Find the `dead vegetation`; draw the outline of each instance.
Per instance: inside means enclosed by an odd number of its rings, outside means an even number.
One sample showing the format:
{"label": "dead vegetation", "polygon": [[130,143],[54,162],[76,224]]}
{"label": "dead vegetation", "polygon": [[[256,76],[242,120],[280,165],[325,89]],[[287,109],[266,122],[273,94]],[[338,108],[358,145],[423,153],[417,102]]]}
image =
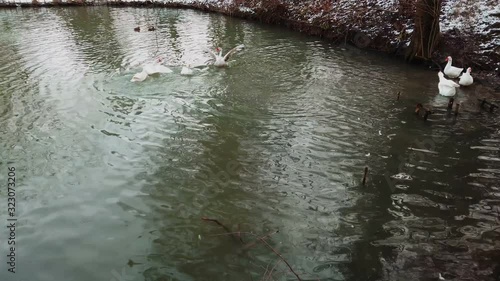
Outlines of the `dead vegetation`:
{"label": "dead vegetation", "polygon": [[415,57],[420,59],[427,60],[431,59],[434,51],[439,43],[440,33],[439,19],[441,12],[442,0],[418,0],[415,4],[415,10],[414,19],[415,29],[412,35],[410,46],[406,58],[408,60],[413,60]]}
{"label": "dead vegetation", "polygon": [[[350,43],[360,48],[367,48],[404,57],[409,61],[421,61],[442,60],[447,54],[458,58],[455,62],[472,66],[479,70],[495,71],[500,54],[498,46],[491,51],[481,49],[479,42],[491,42],[490,37],[495,37],[498,27],[492,24],[490,34],[477,34],[473,27],[479,24],[473,20],[477,18],[479,4],[465,0],[459,0],[460,5],[454,6],[452,11],[446,11],[448,17],[459,17],[465,28],[448,31],[442,35],[440,29],[440,18],[443,12],[442,6],[453,0],[394,0],[394,4],[387,5],[387,1],[375,0],[350,1],[346,0],[243,0],[203,2],[139,1],[125,2],[121,0],[88,1],[84,0],[49,0],[45,3],[38,0],[32,0],[31,6],[95,5],[185,8],[193,8],[208,12],[216,12],[232,16],[261,21],[265,23],[280,24],[299,31],[331,40],[335,43]],[[8,6],[15,7],[15,2],[0,0],[0,6]],[[28,2],[22,6],[29,6]]]}
{"label": "dead vegetation", "polygon": [[[225,233],[221,235],[224,235],[232,237],[234,241],[238,242],[242,246],[238,247],[243,250],[247,251],[259,245],[263,245],[273,253],[277,256],[277,260],[273,262],[269,262],[266,267],[261,267],[265,270],[262,276],[261,281],[269,281],[274,280],[279,275],[286,274],[287,271],[279,270],[279,265],[283,264],[287,269],[298,281],[302,281],[302,280],[298,273],[281,253],[272,246],[269,241],[273,235],[279,232],[279,230],[275,230],[263,235],[256,235],[251,232],[242,232],[239,224],[237,231],[233,231],[218,220],[204,217],[200,218],[204,221],[213,223],[224,229]],[[245,236],[251,236],[254,240],[250,242],[245,242],[243,238]],[[273,263],[272,267],[269,266]],[[221,234],[215,235],[220,236]]]}

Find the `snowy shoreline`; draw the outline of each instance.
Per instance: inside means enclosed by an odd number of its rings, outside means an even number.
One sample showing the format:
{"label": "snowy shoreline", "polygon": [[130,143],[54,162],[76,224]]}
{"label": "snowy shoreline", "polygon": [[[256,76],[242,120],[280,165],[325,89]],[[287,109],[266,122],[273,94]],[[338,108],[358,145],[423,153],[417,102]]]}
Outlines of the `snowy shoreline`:
{"label": "snowy shoreline", "polygon": [[[63,0],[50,1],[42,0],[0,0],[0,7],[33,6],[75,6],[90,5],[129,6],[155,6],[177,8],[191,8],[270,23],[283,25],[302,32],[338,42],[346,42],[364,48],[403,57],[413,32],[413,13],[407,4],[415,0],[338,0],[334,2],[330,0],[189,0],[137,1],[130,0],[118,1],[104,1],[100,0],[90,1],[77,0],[73,1]],[[467,0],[444,0],[440,19],[441,41],[432,59],[443,64],[447,55],[454,57],[454,65],[466,67],[472,66],[475,76],[484,84],[500,88],[500,8],[495,0],[479,0],[472,3]]]}

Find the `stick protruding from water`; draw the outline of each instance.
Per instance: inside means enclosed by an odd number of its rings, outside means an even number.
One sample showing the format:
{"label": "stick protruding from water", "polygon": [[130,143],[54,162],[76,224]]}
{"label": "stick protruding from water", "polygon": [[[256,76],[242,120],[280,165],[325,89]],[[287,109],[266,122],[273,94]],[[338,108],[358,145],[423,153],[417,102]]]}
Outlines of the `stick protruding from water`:
{"label": "stick protruding from water", "polygon": [[454,98],[450,98],[448,104],[448,108],[447,106],[448,110],[452,110],[454,102]]}
{"label": "stick protruding from water", "polygon": [[368,171],[368,167],[365,167],[364,170],[364,174],[362,182],[362,185],[365,186],[367,178]]}

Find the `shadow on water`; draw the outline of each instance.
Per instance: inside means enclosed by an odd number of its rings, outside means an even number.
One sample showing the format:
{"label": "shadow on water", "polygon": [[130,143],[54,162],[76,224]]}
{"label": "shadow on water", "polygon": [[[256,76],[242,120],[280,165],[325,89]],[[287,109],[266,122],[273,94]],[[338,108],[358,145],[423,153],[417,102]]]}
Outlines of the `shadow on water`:
{"label": "shadow on water", "polygon": [[103,7],[96,8],[80,7],[57,9],[56,13],[65,23],[67,27],[75,37],[75,41],[79,50],[85,55],[81,59],[85,60],[87,64],[98,68],[102,70],[110,71],[119,68],[124,57],[124,53],[117,37],[116,36],[115,23],[110,9]]}
{"label": "shadow on water", "polygon": [[195,111],[185,112],[182,118],[176,121],[177,132],[162,142],[162,146],[155,149],[153,162],[156,170],[148,181],[155,183],[144,191],[150,194],[154,217],[148,226],[155,229],[152,245],[153,251],[147,258],[155,265],[144,272],[146,280],[162,280],[161,278],[185,279],[187,275],[193,279],[197,279],[202,276],[213,279],[220,277],[222,271],[230,275],[246,271],[236,250],[239,245],[234,245],[229,236],[215,236],[225,231],[214,224],[203,222],[201,218],[206,217],[219,219],[235,230],[238,223],[252,224],[260,221],[257,214],[251,211],[251,195],[239,187],[239,172],[242,168],[240,144],[241,138],[245,138],[245,123],[253,121],[228,118],[227,114],[238,110],[242,105],[226,101],[230,88],[222,84],[213,89],[212,95],[206,102],[211,108],[201,114]]}
{"label": "shadow on water", "polygon": [[[1,100],[0,105],[0,121],[4,122],[12,117],[13,113],[13,103],[12,98],[13,94],[11,90],[12,84],[14,77],[6,75],[4,80],[0,84],[0,92],[2,93],[0,96]],[[16,57],[17,52],[8,44],[0,43],[0,48],[3,50],[0,54],[0,60],[7,61],[7,57]],[[1,133],[4,135],[8,135],[6,131]],[[6,68],[9,66],[7,65],[4,67]],[[2,127],[6,128],[7,126]]]}
{"label": "shadow on water", "polygon": [[[394,134],[391,141],[389,155],[383,169],[373,177],[368,191],[376,196],[370,202],[362,201],[356,204],[357,213],[369,214],[360,218],[364,223],[363,239],[357,241],[353,251],[356,255],[347,271],[356,273],[351,280],[399,280],[404,278],[414,280],[437,280],[439,273],[447,279],[474,280],[496,280],[500,268],[495,261],[500,254],[497,240],[499,235],[498,204],[498,156],[498,129],[494,125],[499,117],[475,110],[462,112],[457,118],[446,107],[447,99],[433,108],[433,115],[426,123],[413,115],[413,107],[408,107],[396,115],[398,120],[404,120],[407,134]],[[379,263],[382,267],[374,272],[375,265]],[[350,208],[347,213],[356,212]]]}
{"label": "shadow on water", "polygon": [[[26,61],[22,54],[23,50],[23,46],[19,42],[23,36],[16,31],[16,26],[6,17],[0,19],[2,23],[2,31],[0,43],[0,59],[3,63],[0,67],[0,74],[2,78],[0,82],[0,121],[3,125],[0,128],[0,133],[4,136],[12,136],[3,138],[2,145],[6,151],[14,146],[23,142],[24,136],[30,138],[31,134],[23,134],[22,132],[33,128],[34,124],[40,117],[33,113],[45,103],[39,98],[37,88],[40,84],[25,67]],[[31,99],[31,103],[24,102],[24,99]],[[8,16],[14,16],[13,14]]]}
{"label": "shadow on water", "polygon": [[[74,272],[74,280],[111,280],[124,270],[126,280],[260,280],[277,261],[276,255],[261,245],[246,249],[213,222],[201,221],[202,217],[218,219],[233,231],[252,232],[243,237],[248,242],[277,229],[270,244],[285,257],[304,280],[433,280],[440,273],[449,280],[494,280],[499,273],[499,209],[500,147],[497,115],[468,107],[472,94],[462,89],[457,97],[465,104],[457,119],[445,112],[447,100],[436,95],[435,74],[408,67],[358,49],[336,47],[283,29],[200,12],[162,9],[116,9],[104,7],[75,8],[32,11],[0,12],[1,31],[0,75],[0,130],[10,137],[0,147],[18,147],[0,155],[16,161],[25,172],[23,200],[30,203],[23,216],[26,221],[21,237],[26,260],[51,270],[51,276],[24,262],[22,279],[32,272],[38,280],[53,280]],[[205,68],[191,77],[181,77],[179,63],[202,63],[210,57],[204,49],[220,46],[226,51],[242,42],[248,48],[234,56],[228,69]],[[142,83],[129,83],[135,70],[114,71],[160,53],[165,53],[174,73],[149,77]],[[434,112],[426,123],[414,116],[414,106],[419,102],[433,105]],[[282,264],[274,277],[281,280],[295,279]],[[364,188],[360,184],[364,166],[371,168],[368,184]],[[157,25],[154,32],[133,32],[137,26]],[[401,99],[396,102],[396,92],[402,91]],[[3,129],[15,124],[14,132]],[[53,57],[46,50],[59,53]]]}
{"label": "shadow on water", "polygon": [[[247,130],[256,126],[257,121],[253,119],[262,111],[255,111],[241,100],[242,86],[238,79],[229,79],[230,75],[241,76],[230,69],[210,69],[210,75],[219,76],[211,87],[195,90],[190,94],[202,97],[198,106],[172,110],[169,115],[179,117],[174,119],[175,131],[169,138],[163,140],[161,147],[155,148],[154,165],[157,169],[148,179],[153,185],[143,191],[150,194],[154,217],[149,226],[155,230],[152,245],[153,251],[148,257],[154,266],[144,271],[145,280],[173,280],[206,278],[213,279],[227,278],[240,280],[242,276],[250,277],[248,271],[255,267],[241,249],[242,245],[235,241],[220,227],[213,223],[201,221],[202,217],[216,218],[234,231],[238,229],[260,233],[264,220],[255,209],[255,204],[262,200],[259,196],[249,192],[250,187],[244,187],[239,174],[252,169],[255,163],[244,163],[241,159],[248,159],[250,152],[241,147],[244,140],[251,138],[252,131]],[[231,41],[236,34],[228,34],[223,39]],[[250,241],[255,237],[249,236],[245,241]]]}

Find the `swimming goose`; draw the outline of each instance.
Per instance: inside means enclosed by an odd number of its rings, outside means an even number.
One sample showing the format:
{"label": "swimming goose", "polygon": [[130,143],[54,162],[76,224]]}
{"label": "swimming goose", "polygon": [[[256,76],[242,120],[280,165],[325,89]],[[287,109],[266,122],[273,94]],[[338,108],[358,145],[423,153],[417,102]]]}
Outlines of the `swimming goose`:
{"label": "swimming goose", "polygon": [[467,67],[467,72],[463,73],[461,77],[460,76],[459,84],[463,86],[468,86],[472,84],[473,84],[473,77],[470,75],[471,71],[471,67],[469,67],[468,69]]}
{"label": "swimming goose", "polygon": [[245,48],[243,44],[237,46],[229,51],[225,56],[222,56],[222,49],[219,47],[216,48],[215,52],[210,51],[210,53],[216,61],[213,64],[214,66],[219,67],[224,67],[228,66],[227,61],[229,60],[230,56],[239,51]]}
{"label": "swimming goose", "polygon": [[148,76],[147,72],[143,70],[143,71],[140,72],[134,75],[130,81],[133,82],[141,82],[145,80]]}
{"label": "swimming goose", "polygon": [[456,94],[456,88],[460,87],[461,86],[452,81],[444,78],[444,74],[440,71],[438,74],[439,78],[438,88],[439,90],[439,94],[443,95],[444,96],[452,96]]}
{"label": "swimming goose", "polygon": [[145,80],[149,75],[151,75],[159,73],[172,73],[173,71],[167,67],[157,63],[149,63],[151,64],[147,64],[143,67],[142,71],[136,74],[132,77],[131,82],[141,82]]}
{"label": "swimming goose", "polygon": [[143,71],[144,69],[146,71],[148,75],[151,75],[159,73],[172,73],[173,71],[167,67],[160,64],[154,63],[150,64],[148,64],[143,67]]}
{"label": "swimming goose", "polygon": [[445,74],[450,78],[455,78],[459,77],[463,70],[463,68],[460,68],[452,66],[452,57],[450,56],[449,55],[446,59],[447,63],[444,69],[444,74]]}
{"label": "swimming goose", "polygon": [[188,66],[183,66],[180,74],[182,75],[189,76],[193,75],[193,70],[190,65],[186,65]]}

